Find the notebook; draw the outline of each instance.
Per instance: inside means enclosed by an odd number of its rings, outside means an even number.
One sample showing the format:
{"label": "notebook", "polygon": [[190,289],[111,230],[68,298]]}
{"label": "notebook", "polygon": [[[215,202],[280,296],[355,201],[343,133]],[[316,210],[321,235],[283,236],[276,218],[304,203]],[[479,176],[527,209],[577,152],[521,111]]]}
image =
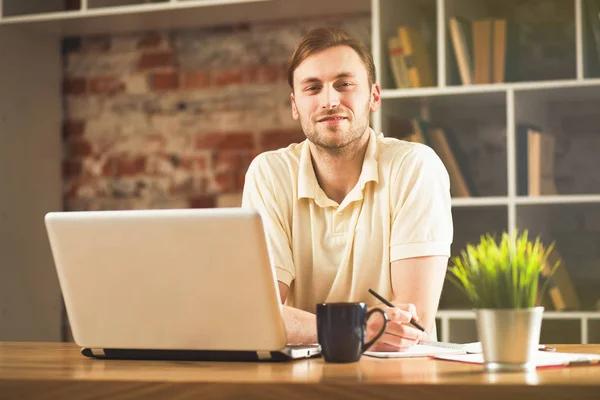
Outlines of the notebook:
{"label": "notebook", "polygon": [[[600,366],[600,354],[591,354],[569,353],[555,352],[539,351],[536,355],[536,368],[574,366],[593,365]],[[437,353],[433,358],[444,360],[478,364],[484,364],[483,354],[441,354]]]}
{"label": "notebook", "polygon": [[[445,342],[426,341],[412,347],[405,351],[399,352],[382,352],[366,351],[363,355],[380,358],[399,358],[422,357],[434,357],[440,355],[448,356],[455,355],[461,355],[478,354],[482,353],[481,343],[479,342],[460,344]],[[554,349],[541,344],[538,349],[545,351],[553,351]]]}

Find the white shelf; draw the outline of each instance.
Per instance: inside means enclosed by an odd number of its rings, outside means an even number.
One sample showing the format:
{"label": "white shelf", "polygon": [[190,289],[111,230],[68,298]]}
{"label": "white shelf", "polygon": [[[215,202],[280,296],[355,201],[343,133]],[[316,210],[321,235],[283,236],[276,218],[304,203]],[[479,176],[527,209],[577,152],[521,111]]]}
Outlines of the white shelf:
{"label": "white shelf", "polygon": [[[593,311],[567,311],[563,312],[551,311],[545,311],[543,314],[544,318],[551,319],[579,319],[583,318],[594,319],[600,319],[600,311],[597,312]],[[438,310],[437,314],[437,318],[466,319],[471,319],[475,318],[474,310]]]}
{"label": "white shelf", "polygon": [[452,198],[451,203],[453,207],[458,207],[481,206],[505,206],[509,204],[509,197],[473,197],[471,198]]}
{"label": "white shelf", "polygon": [[514,200],[517,205],[525,205],[548,204],[573,204],[596,203],[600,203],[600,195],[557,195],[553,196],[518,197]]}
{"label": "white shelf", "polygon": [[[548,320],[574,320],[579,321],[580,327],[580,341],[583,345],[588,343],[588,324],[590,320],[600,320],[600,311],[596,312],[592,311],[563,312],[549,311],[543,312],[543,319]],[[442,332],[440,340],[444,342],[450,342],[450,334],[451,330],[450,323],[451,320],[475,320],[475,314],[473,310],[438,310],[436,317],[442,323],[440,324]]]}
{"label": "white shelf", "polygon": [[[11,26],[29,26],[32,30],[55,34],[59,36],[129,32],[153,30],[164,30],[218,25],[254,21],[264,21],[278,19],[298,18],[339,13],[340,4],[336,1],[302,0],[181,0],[166,2],[95,8],[86,7],[78,10],[0,17],[0,28]],[[344,4],[344,13],[368,12],[370,8],[370,0],[356,0]]]}
{"label": "white shelf", "polygon": [[71,19],[81,19],[102,16],[109,16],[131,14],[178,9],[185,9],[214,6],[223,6],[240,4],[258,2],[266,2],[274,0],[188,0],[186,1],[173,1],[161,3],[151,3],[95,8],[82,7],[82,10],[74,10],[15,16],[7,16],[0,19],[0,24],[25,24],[25,23],[46,21],[50,22]]}
{"label": "white shelf", "polygon": [[439,87],[403,89],[386,89],[382,90],[382,99],[405,98],[450,95],[504,92],[510,90],[520,91],[565,88],[590,87],[600,86],[600,79],[596,78],[588,78],[584,79],[560,80],[529,82],[472,85]]}
{"label": "white shelf", "polygon": [[600,195],[551,195],[547,196],[534,196],[528,197],[522,196],[512,197],[508,196],[488,197],[454,198],[452,198],[452,206],[457,207],[482,206],[499,206],[516,204],[514,205],[538,205],[553,204],[557,205],[566,204],[579,204],[600,203]]}

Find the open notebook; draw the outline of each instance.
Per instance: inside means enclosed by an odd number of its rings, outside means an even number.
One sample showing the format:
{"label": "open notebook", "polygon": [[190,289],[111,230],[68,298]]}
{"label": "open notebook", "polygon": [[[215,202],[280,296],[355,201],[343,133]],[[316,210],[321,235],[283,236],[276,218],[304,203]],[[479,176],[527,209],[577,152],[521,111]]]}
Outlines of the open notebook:
{"label": "open notebook", "polygon": [[458,344],[442,342],[424,342],[413,346],[404,352],[380,352],[366,351],[364,355],[381,358],[398,358],[421,357],[430,357],[443,354],[448,355],[454,355],[476,353],[481,353],[481,345],[479,342],[463,344]]}
{"label": "open notebook", "polygon": [[[463,344],[459,344],[443,342],[424,342],[410,348],[406,351],[400,352],[380,352],[366,351],[364,355],[381,358],[399,358],[422,357],[427,357],[459,355],[478,354],[482,353],[481,342],[476,342]],[[548,350],[545,345],[540,345],[540,350]]]}

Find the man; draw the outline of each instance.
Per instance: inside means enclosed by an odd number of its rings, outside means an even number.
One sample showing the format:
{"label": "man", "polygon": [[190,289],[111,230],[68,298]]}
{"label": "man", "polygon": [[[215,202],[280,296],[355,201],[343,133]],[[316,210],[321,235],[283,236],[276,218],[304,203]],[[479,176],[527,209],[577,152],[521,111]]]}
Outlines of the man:
{"label": "man", "polygon": [[[370,113],[378,110],[381,104],[380,87],[375,81],[375,69],[371,54],[366,47],[339,29],[315,29],[304,36],[292,56],[288,70],[293,118],[299,121],[308,140],[282,149],[261,154],[254,159],[246,175],[242,206],[256,209],[263,219],[272,263],[276,271],[283,308],[283,318],[290,343],[317,343],[315,310],[317,302],[362,302],[385,309],[391,321],[384,334],[372,348],[377,351],[402,351],[428,337],[408,323],[411,317],[420,322],[431,334],[446,271],[453,231],[450,206],[449,177],[441,161],[429,147],[377,135],[369,126]],[[394,309],[381,305],[367,292],[370,287],[394,303]],[[368,334],[374,334],[383,322],[373,317],[368,326]]]}

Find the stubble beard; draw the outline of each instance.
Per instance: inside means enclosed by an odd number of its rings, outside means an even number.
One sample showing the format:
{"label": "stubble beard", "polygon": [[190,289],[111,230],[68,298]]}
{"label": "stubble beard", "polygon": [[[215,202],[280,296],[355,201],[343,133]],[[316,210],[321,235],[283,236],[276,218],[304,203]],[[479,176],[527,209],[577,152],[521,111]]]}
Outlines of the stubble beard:
{"label": "stubble beard", "polygon": [[[369,126],[369,116],[370,104],[367,103],[364,112],[359,118],[352,121],[348,120],[349,127],[344,132],[340,126],[319,126],[319,122],[313,121],[309,118],[300,118],[302,128],[308,140],[321,150],[332,155],[341,155],[354,152],[360,143],[360,138],[362,138]],[[341,138],[330,138],[328,133],[333,133],[337,131]],[[328,114],[332,115],[340,112],[340,110],[334,110]],[[317,131],[319,127],[323,134]]]}

